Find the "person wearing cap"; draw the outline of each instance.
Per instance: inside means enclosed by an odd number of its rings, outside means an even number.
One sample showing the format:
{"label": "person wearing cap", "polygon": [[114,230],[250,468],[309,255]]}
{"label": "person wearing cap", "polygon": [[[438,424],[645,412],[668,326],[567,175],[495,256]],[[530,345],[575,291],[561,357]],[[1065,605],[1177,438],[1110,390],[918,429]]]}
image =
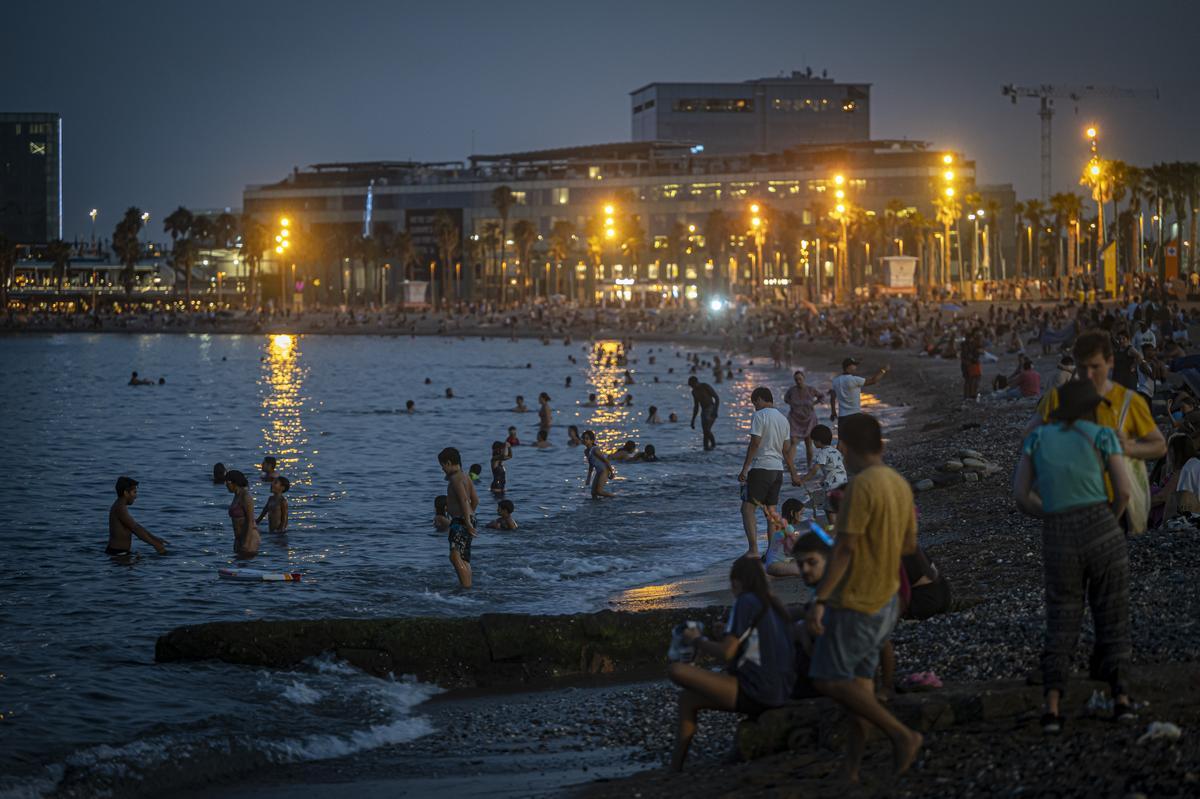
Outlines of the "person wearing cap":
{"label": "person wearing cap", "polygon": [[842,363],[843,374],[833,379],[829,394],[831,407],[831,419],[837,422],[839,441],[842,433],[842,419],[861,413],[861,391],[863,387],[877,384],[889,369],[888,365],[883,367],[871,377],[863,378],[856,373],[860,362],[852,357],[846,357]]}
{"label": "person wearing cap", "polygon": [[[1095,423],[1099,410],[1108,404],[1090,379],[1077,379],[1060,387],[1047,423],[1034,429],[1025,440],[1014,483],[1014,497],[1020,510],[1043,519],[1043,563],[1047,631],[1041,660],[1046,708],[1041,722],[1044,733],[1060,733],[1064,722],[1060,710],[1082,624],[1085,591],[1095,625],[1095,649],[1092,660],[1094,676],[1110,683],[1116,720],[1129,722],[1134,716],[1127,689],[1131,650],[1129,599],[1129,564],[1125,537],[1118,521],[1131,497],[1131,480],[1122,461],[1122,446],[1114,429]],[[1112,501],[1106,486],[1106,477],[1112,482]]]}

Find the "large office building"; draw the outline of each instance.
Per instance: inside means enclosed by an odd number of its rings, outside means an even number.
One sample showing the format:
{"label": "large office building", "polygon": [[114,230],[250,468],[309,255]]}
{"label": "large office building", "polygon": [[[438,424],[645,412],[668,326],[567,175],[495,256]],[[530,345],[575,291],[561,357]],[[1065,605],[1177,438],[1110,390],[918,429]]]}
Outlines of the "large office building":
{"label": "large office building", "polygon": [[800,145],[870,140],[870,84],[837,82],[823,74],[816,77],[811,69],[785,76],[732,83],[652,83],[631,92],[633,141],[685,141],[708,153],[777,152]]}
{"label": "large office building", "polygon": [[[880,141],[835,145],[809,145],[769,154],[699,154],[686,142],[632,142],[470,157],[466,163],[381,162],[322,164],[294,172],[278,183],[248,186],[243,194],[245,211],[271,227],[283,216],[315,238],[408,230],[418,251],[417,274],[430,275],[429,266],[442,260],[436,227],[439,217],[462,233],[454,260],[461,267],[462,295],[469,296],[487,274],[483,268],[491,254],[480,244],[502,223],[492,193],[501,186],[510,187],[513,204],[508,213],[509,238],[517,221],[527,221],[540,238],[532,248],[529,269],[565,268],[548,254],[556,223],[567,222],[577,239],[566,266],[570,280],[553,279],[559,289],[592,266],[599,297],[665,293],[694,297],[714,269],[740,283],[755,247],[751,208],[757,205],[766,224],[763,275],[794,283],[812,279],[823,265],[827,273],[834,258],[831,214],[839,203],[860,217],[891,218],[910,210],[935,219],[934,199],[946,190],[947,157],[953,164],[953,184],[961,198],[975,194],[1005,211],[986,223],[995,242],[1013,239],[1003,220],[1011,220],[1012,192],[1006,187],[982,193],[975,185],[975,164],[960,153],[947,153],[913,141]],[[707,241],[717,211],[725,223],[726,242]],[[871,254],[867,248],[850,253],[850,260],[870,268]],[[509,264],[518,258],[518,245],[506,245]]]}
{"label": "large office building", "polygon": [[0,113],[0,233],[16,244],[38,244],[62,237],[62,117],[55,113]]}
{"label": "large office building", "polygon": [[[704,288],[739,293],[751,282],[779,287],[820,284],[842,256],[862,275],[871,275],[879,257],[903,248],[902,218],[937,220],[936,200],[951,190],[960,203],[979,202],[979,209],[961,208],[962,216],[992,208],[949,232],[958,253],[984,252],[974,262],[990,275],[1003,275],[1015,198],[1009,186],[977,188],[974,162],[958,152],[946,152],[916,140],[870,140],[868,84],[846,84],[808,71],[738,83],[654,83],[632,92],[633,141],[535,151],[470,156],[464,163],[379,162],[317,164],[271,184],[246,187],[244,210],[270,227],[286,216],[314,238],[369,236],[379,231],[408,231],[415,246],[417,275],[428,276],[449,257],[464,296],[495,296],[495,273],[510,270],[560,290],[566,282],[578,299],[628,298],[634,294],[693,297]],[[493,195],[502,186],[511,190],[512,207],[507,211],[509,241],[497,248],[496,239],[503,220]],[[837,254],[841,221],[847,221],[856,242],[847,253]],[[523,249],[514,232],[518,225],[538,238]],[[446,230],[460,231],[456,246],[445,247]],[[570,247],[558,246],[564,231],[571,231]],[[364,285],[342,274],[338,282]],[[585,284],[596,296],[574,290]]]}

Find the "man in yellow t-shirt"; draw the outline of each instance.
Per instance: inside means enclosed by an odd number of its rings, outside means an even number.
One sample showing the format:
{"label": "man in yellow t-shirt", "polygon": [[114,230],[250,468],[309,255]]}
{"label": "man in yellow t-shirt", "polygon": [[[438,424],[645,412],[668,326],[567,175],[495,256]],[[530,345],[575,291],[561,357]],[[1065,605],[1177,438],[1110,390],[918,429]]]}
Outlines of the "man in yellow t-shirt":
{"label": "man in yellow t-shirt", "polygon": [[[1114,363],[1114,352],[1110,335],[1104,330],[1092,330],[1081,334],[1076,340],[1073,349],[1076,366],[1076,378],[1089,380],[1104,400],[1095,410],[1096,424],[1115,430],[1124,455],[1130,458],[1147,461],[1154,460],[1165,455],[1167,447],[1164,436],[1155,423],[1147,402],[1141,395],[1109,379]],[[1022,436],[1023,442],[1034,429],[1049,420],[1051,414],[1059,405],[1058,389],[1053,389],[1043,397]],[[1128,395],[1129,406],[1122,425],[1121,417]],[[1110,485],[1108,491],[1111,499],[1112,493]]]}
{"label": "man in yellow t-shirt", "polygon": [[887,641],[898,617],[901,556],[916,550],[916,519],[911,490],[904,478],[884,463],[881,428],[875,417],[859,413],[845,419],[838,443],[848,469],[854,474],[843,499],[837,523],[837,540],[807,617],[808,631],[816,638],[809,674],[816,688],[842,705],[851,718],[845,776],[856,781],[870,723],[882,730],[892,741],[897,775],[909,768],[923,744],[923,737],[898,721],[875,698],[873,679],[882,645]]}

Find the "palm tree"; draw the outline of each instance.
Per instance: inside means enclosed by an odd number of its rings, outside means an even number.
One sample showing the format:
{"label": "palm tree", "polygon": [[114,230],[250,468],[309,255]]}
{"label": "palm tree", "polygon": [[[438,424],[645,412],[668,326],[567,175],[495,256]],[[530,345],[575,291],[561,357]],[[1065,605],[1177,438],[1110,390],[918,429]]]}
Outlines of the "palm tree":
{"label": "palm tree", "polygon": [[413,280],[413,267],[416,262],[417,254],[411,233],[406,230],[395,234],[392,240],[392,251],[403,273],[406,281]]}
{"label": "palm tree", "polygon": [[[443,297],[449,297],[448,288],[451,282],[454,260],[461,248],[461,232],[448,212],[442,211],[437,214],[434,221],[434,231],[437,244],[443,277]],[[438,306],[435,300],[435,311]]]}
{"label": "palm tree", "polygon": [[1016,243],[1016,261],[1012,277],[1019,279],[1022,277],[1023,268],[1024,224],[1023,220],[1026,207],[1026,203],[1018,201],[1014,203],[1013,209],[1014,215],[1014,227]]}
{"label": "palm tree", "polygon": [[586,303],[592,305],[595,301],[596,283],[596,274],[603,264],[604,251],[608,241],[606,235],[607,231],[603,224],[603,219],[599,217],[589,217],[585,229],[586,251],[590,263],[586,272],[584,290]]}
{"label": "palm tree", "polygon": [[54,265],[54,273],[57,285],[57,291],[61,294],[64,289],[71,259],[72,249],[70,244],[61,239],[54,239],[47,244],[45,252],[46,256]]}
{"label": "palm tree", "polygon": [[165,218],[163,224],[164,231],[170,235],[173,244],[180,239],[188,236],[192,228],[194,217],[192,213],[183,206],[180,206]]}
{"label": "palm tree", "polygon": [[929,285],[932,281],[932,271],[926,257],[928,239],[933,229],[933,223],[919,211],[912,211],[904,216],[905,226],[909,234],[914,241],[917,261],[917,273],[914,277],[914,282],[920,294],[924,296]]}
{"label": "palm tree", "polygon": [[241,258],[247,267],[247,287],[245,303],[248,308],[258,308],[258,271],[263,255],[270,245],[270,234],[266,227],[248,214],[243,214],[240,225],[242,234],[241,253]]}
{"label": "palm tree", "polygon": [[[640,216],[636,214],[630,214],[622,225],[623,238],[621,244],[622,249],[627,255],[634,273],[641,264],[647,243],[647,233],[641,222]],[[686,227],[683,228],[686,236]]]}
{"label": "palm tree", "polygon": [[[670,227],[667,237],[667,255],[670,264],[674,264],[675,272],[669,276],[672,283],[676,285],[685,273],[685,261],[690,242],[689,239],[690,233],[686,224],[676,220]],[[660,273],[660,278],[665,276]]]}
{"label": "palm tree", "polygon": [[933,203],[937,213],[937,222],[943,226],[943,242],[938,284],[943,285],[951,280],[950,259],[950,229],[961,214],[961,206],[955,197],[939,196],[934,198]]}
{"label": "palm tree", "polygon": [[[712,210],[706,216],[702,228],[705,241],[705,247],[710,258],[713,262],[713,282],[722,286],[722,290],[727,290],[729,286],[727,259],[726,255],[732,231],[730,220],[726,213],[720,210]],[[709,285],[709,293],[713,293],[713,286]]]}
{"label": "palm tree", "polygon": [[1044,277],[1039,256],[1041,235],[1044,224],[1044,218],[1046,211],[1044,204],[1039,199],[1030,199],[1024,205],[1024,217],[1030,231],[1029,246],[1030,276]]}
{"label": "palm tree", "polygon": [[[500,254],[501,246],[504,240],[499,223],[492,221],[484,223],[481,235],[481,240],[486,256],[484,272],[484,296],[490,298],[491,288],[495,282],[495,276],[500,272]],[[496,297],[499,297],[499,288],[497,284],[496,289]]]}
{"label": "palm tree", "polygon": [[526,299],[527,291],[533,276],[531,260],[531,253],[538,236],[537,229],[529,220],[521,219],[514,223],[512,234],[517,257],[519,261],[518,268],[518,297],[523,303]]}
{"label": "palm tree", "polygon": [[906,207],[905,203],[901,200],[893,198],[888,200],[886,204],[883,218],[884,222],[884,234],[887,238],[886,245],[886,254],[893,254],[893,246],[896,240],[902,214]]}
{"label": "palm tree", "polygon": [[500,302],[504,304],[507,292],[507,283],[505,259],[505,249],[508,236],[508,219],[511,208],[514,202],[513,193],[510,187],[506,185],[501,185],[492,190],[491,197],[492,204],[499,214],[501,219],[499,245],[499,257],[497,263],[500,281]]}
{"label": "palm tree", "polygon": [[[564,220],[557,220],[552,226],[549,239],[548,256],[555,264],[556,269],[552,293],[561,294],[560,277],[564,262],[570,258],[576,241],[575,228],[571,222]],[[575,274],[572,266],[570,274]]]}
{"label": "palm tree", "polygon": [[139,235],[143,225],[141,208],[129,207],[115,227],[112,239],[112,244],[114,251],[123,264],[122,277],[123,286],[126,296],[131,295],[136,278],[136,264],[142,251]]}
{"label": "palm tree", "polygon": [[13,270],[17,261],[16,245],[0,232],[0,311],[7,311],[8,301],[8,292]]}

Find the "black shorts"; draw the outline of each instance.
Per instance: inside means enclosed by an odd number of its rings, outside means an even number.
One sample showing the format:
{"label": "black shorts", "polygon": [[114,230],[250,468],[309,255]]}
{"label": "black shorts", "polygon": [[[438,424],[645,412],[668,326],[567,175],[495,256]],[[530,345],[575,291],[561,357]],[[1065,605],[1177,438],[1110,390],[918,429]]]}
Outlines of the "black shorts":
{"label": "black shorts", "polygon": [[131,551],[130,549],[121,549],[108,546],[105,551],[105,554],[111,556],[118,556],[118,557],[130,555]]}
{"label": "black shorts", "polygon": [[752,469],[748,472],[744,500],[748,502],[754,502],[773,507],[778,504],[779,496],[782,485],[783,472],[778,470]]}
{"label": "black shorts", "polygon": [[844,416],[840,415],[838,416],[837,425],[837,437],[839,441],[841,440],[843,431],[843,425],[846,420],[858,414],[850,414]]}
{"label": "black shorts", "polygon": [[903,617],[908,619],[923,620],[949,611],[951,607],[952,595],[949,583],[943,576],[933,582],[912,588],[910,601]]}
{"label": "black shorts", "polygon": [[765,711],[772,709],[772,707],[764,704],[753,698],[748,695],[739,681],[735,702],[735,712],[752,717],[757,717]]}

